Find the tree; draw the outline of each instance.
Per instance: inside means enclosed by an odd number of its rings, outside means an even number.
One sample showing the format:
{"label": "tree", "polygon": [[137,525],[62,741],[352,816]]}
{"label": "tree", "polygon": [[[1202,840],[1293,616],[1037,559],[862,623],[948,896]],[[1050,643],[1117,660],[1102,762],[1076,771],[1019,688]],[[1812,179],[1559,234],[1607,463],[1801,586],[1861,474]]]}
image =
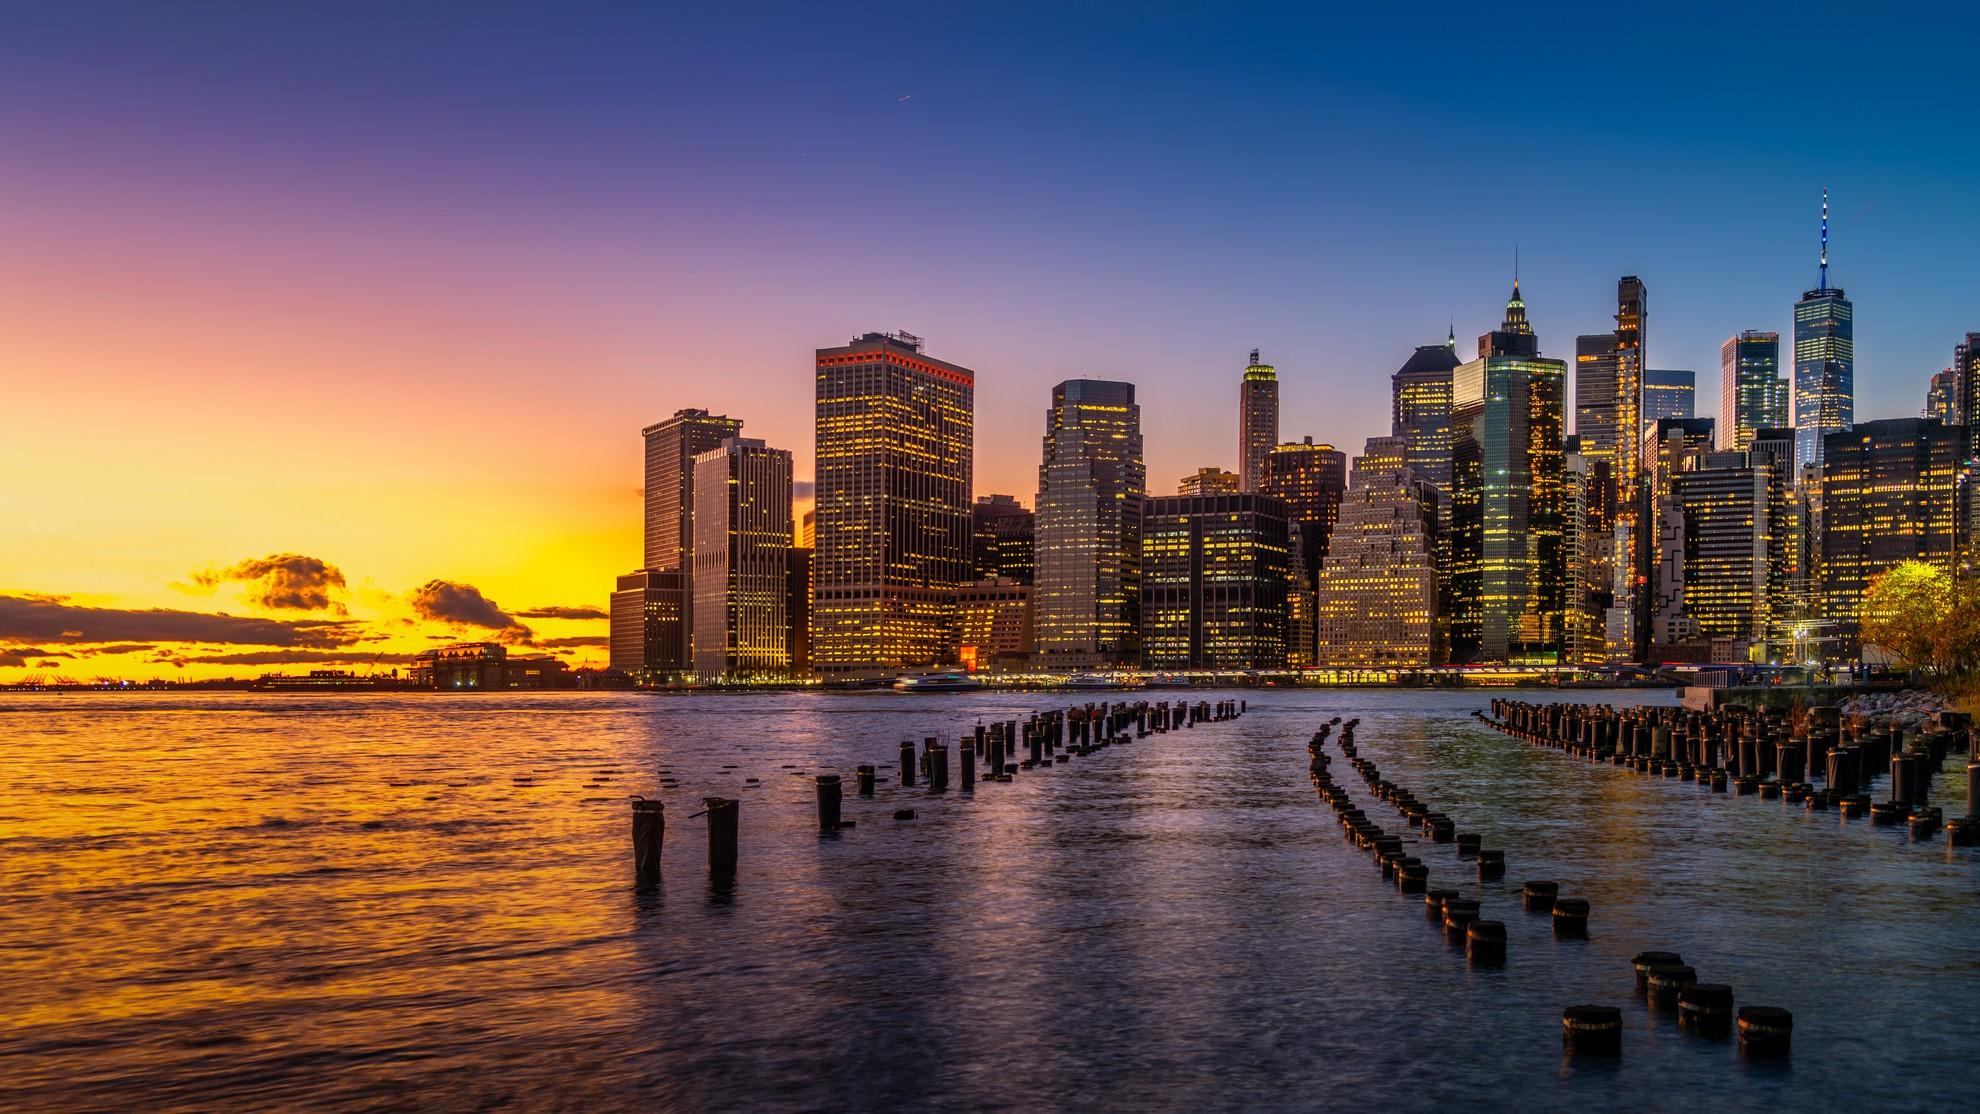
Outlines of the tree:
{"label": "tree", "polygon": [[1860,633],[1863,641],[1883,648],[1902,661],[1951,682],[1980,667],[1980,584],[1956,579],[1940,567],[1921,561],[1904,561],[1874,578],[1865,593],[1860,608]]}

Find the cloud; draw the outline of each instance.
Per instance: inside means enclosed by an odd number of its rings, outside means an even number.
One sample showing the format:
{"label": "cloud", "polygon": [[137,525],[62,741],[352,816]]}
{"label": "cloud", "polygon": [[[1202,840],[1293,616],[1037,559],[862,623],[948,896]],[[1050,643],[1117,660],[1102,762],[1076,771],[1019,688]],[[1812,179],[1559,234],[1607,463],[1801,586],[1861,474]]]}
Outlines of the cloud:
{"label": "cloud", "polygon": [[52,597],[29,595],[0,595],[0,640],[26,640],[89,644],[141,642],[180,642],[329,648],[351,644],[360,634],[353,623],[327,620],[284,620],[165,609],[141,610],[74,606]]}
{"label": "cloud", "polygon": [[605,636],[570,636],[545,639],[535,642],[536,646],[547,649],[595,647],[609,646],[609,638]]}
{"label": "cloud", "polygon": [[143,652],[157,649],[153,644],[143,643],[124,643],[90,647],[85,652],[91,655],[116,655]]}
{"label": "cloud", "polygon": [[248,585],[247,595],[250,602],[272,609],[312,611],[332,610],[344,614],[344,606],[332,599],[331,592],[346,589],[346,579],[339,569],[318,558],[295,554],[274,554],[263,558],[244,560],[229,568],[203,570],[192,575],[196,583],[209,588],[226,581],[236,581]]}
{"label": "cloud", "polygon": [[409,663],[415,660],[415,655],[399,653],[375,654],[353,654],[345,652],[308,650],[273,650],[234,653],[173,656],[174,664],[247,665],[274,665],[312,663],[334,663],[354,665],[393,664]]}
{"label": "cloud", "polygon": [[414,589],[408,598],[413,610],[422,618],[458,626],[478,627],[496,632],[500,640],[506,642],[529,643],[533,637],[531,630],[486,597],[475,586],[435,578]]}
{"label": "cloud", "polygon": [[515,617],[523,619],[605,620],[609,618],[608,613],[601,608],[593,607],[551,606],[518,611]]}

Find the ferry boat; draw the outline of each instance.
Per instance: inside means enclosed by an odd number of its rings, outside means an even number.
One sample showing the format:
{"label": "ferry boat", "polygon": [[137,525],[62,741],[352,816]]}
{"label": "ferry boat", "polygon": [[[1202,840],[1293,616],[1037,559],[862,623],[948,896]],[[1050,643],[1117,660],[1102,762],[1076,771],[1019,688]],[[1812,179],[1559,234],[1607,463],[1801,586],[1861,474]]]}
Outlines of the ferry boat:
{"label": "ferry boat", "polygon": [[982,690],[985,686],[981,681],[965,673],[950,672],[930,674],[901,676],[893,684],[893,690],[903,692],[969,692]]}
{"label": "ferry boat", "polygon": [[1082,673],[1071,676],[1063,686],[1069,689],[1094,690],[1114,690],[1128,687],[1127,683],[1115,676],[1093,673]]}

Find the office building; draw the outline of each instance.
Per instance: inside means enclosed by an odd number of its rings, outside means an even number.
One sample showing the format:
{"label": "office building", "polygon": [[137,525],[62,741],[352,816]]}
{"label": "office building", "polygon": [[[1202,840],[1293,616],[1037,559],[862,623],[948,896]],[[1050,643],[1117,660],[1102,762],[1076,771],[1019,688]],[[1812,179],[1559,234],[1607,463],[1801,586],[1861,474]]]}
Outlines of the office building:
{"label": "office building", "polygon": [[976,579],[1005,578],[1027,585],[1033,580],[1035,516],[1012,495],[994,494],[978,498],[973,508],[973,571]]}
{"label": "office building", "polygon": [[1502,327],[1479,338],[1478,358],[1459,367],[1453,374],[1453,482],[1450,559],[1452,609],[1450,639],[1452,660],[1462,664],[1493,662],[1556,664],[1564,653],[1566,587],[1563,553],[1563,417],[1566,364],[1542,357],[1516,281]]}
{"label": "office building", "polygon": [[1853,423],[1853,306],[1842,289],[1828,284],[1828,197],[1823,190],[1820,268],[1817,288],[1806,291],[1794,307],[1793,415],[1797,436],[1797,460],[1804,465],[1819,466],[1827,433],[1850,429]]}
{"label": "office building", "polygon": [[1957,417],[1959,401],[1955,369],[1950,366],[1930,376],[1924,407],[1921,411],[1921,417],[1939,420],[1948,424],[1960,424]]}
{"label": "office building", "polygon": [[1259,350],[1253,349],[1241,382],[1239,413],[1240,424],[1239,471],[1241,491],[1256,491],[1262,479],[1265,457],[1279,441],[1279,399],[1275,368],[1261,362]]}
{"label": "office building", "polygon": [[1031,586],[1011,578],[991,577],[966,584],[958,589],[958,643],[956,659],[966,671],[1022,669],[1033,651]]}
{"label": "office building", "polygon": [[1577,336],[1574,375],[1574,433],[1589,476],[1588,504],[1591,521],[1597,529],[1607,530],[1613,525],[1616,493],[1615,468],[1617,457],[1617,368],[1616,333]]}
{"label": "office building", "polygon": [[644,684],[681,679],[689,667],[683,653],[688,641],[683,629],[687,575],[682,569],[665,570],[641,570],[619,576],[609,604],[609,666]]}
{"label": "office building", "polygon": [[1846,641],[1855,635],[1862,596],[1874,578],[1905,560],[1921,560],[1952,571],[1959,556],[1956,506],[1957,478],[1966,450],[1966,429],[1929,419],[1912,418],[1864,422],[1850,430],[1825,434],[1821,473],[1820,546],[1820,593],[1823,616]]}
{"label": "office building", "polygon": [[1970,332],[1955,346],[1952,367],[1953,386],[1955,401],[1950,423],[1968,426],[1968,453],[1969,458],[1980,458],[1980,333]]}
{"label": "office building", "polygon": [[1309,436],[1302,441],[1275,446],[1266,457],[1261,491],[1284,502],[1290,527],[1297,535],[1297,548],[1300,559],[1295,568],[1305,585],[1311,586],[1325,556],[1347,484],[1347,456],[1329,444],[1317,444]]}
{"label": "office building", "polygon": [[1185,496],[1229,494],[1240,494],[1239,476],[1217,467],[1200,467],[1194,474],[1185,477],[1179,482],[1177,494]]}
{"label": "office building", "polygon": [[682,617],[679,629],[683,644],[655,665],[663,673],[678,660],[678,670],[692,668],[692,590],[687,584],[693,548],[693,462],[697,456],[740,434],[743,422],[700,409],[682,409],[669,418],[644,428],[644,568],[660,571],[680,571],[683,577]]}
{"label": "office building", "polygon": [[1687,637],[1705,643],[1706,656],[1716,660],[1747,660],[1752,648],[1765,642],[1773,610],[1775,533],[1786,525],[1775,520],[1776,509],[1768,464],[1753,465],[1747,452],[1714,452],[1703,455],[1671,479],[1671,498],[1679,513],[1681,534],[1674,591]]}
{"label": "office building", "polygon": [[1750,447],[1756,430],[1788,426],[1788,384],[1779,374],[1779,333],[1748,330],[1727,339],[1721,346],[1721,376],[1719,410],[1719,435],[1725,449],[1743,451]]}
{"label": "office building", "polygon": [[1643,464],[1636,543],[1638,592],[1632,597],[1636,613],[1636,660],[1643,661],[1692,637],[1682,618],[1681,578],[1683,553],[1682,513],[1673,496],[1674,478],[1714,449],[1715,419],[1662,419],[1642,437],[1640,458]]}
{"label": "office building", "polygon": [[1405,439],[1407,463],[1417,477],[1448,493],[1451,480],[1451,375],[1461,361],[1456,357],[1454,334],[1443,344],[1418,346],[1410,357],[1392,376],[1392,435]]}
{"label": "office building", "polygon": [[816,670],[825,676],[870,675],[944,664],[954,640],[954,590],[970,579],[973,553],[971,496],[974,371],[927,355],[921,339],[908,334],[867,333],[842,346],[816,352],[817,547],[814,559],[813,656]]}
{"label": "office building", "polygon": [[1439,613],[1440,582],[1435,560],[1438,494],[1408,463],[1408,436],[1368,439],[1363,455],[1357,457],[1316,591],[1315,616],[1318,645],[1315,663],[1322,666],[1407,668],[1441,664],[1443,656],[1442,622]]}
{"label": "office building", "polygon": [[1642,391],[1642,421],[1647,427],[1664,418],[1690,418],[1694,416],[1695,402],[1695,373],[1689,370],[1661,369],[1648,369],[1644,372]]}
{"label": "office building", "polygon": [[788,679],[790,675],[789,602],[793,529],[791,509],[792,459],[788,450],[768,448],[762,441],[735,437],[694,459],[695,539],[691,576],[694,672],[701,681]]}
{"label": "office building", "polygon": [[1285,666],[1286,588],[1290,571],[1288,534],[1283,504],[1268,495],[1244,494],[1194,497],[1164,497],[1148,499],[1141,532],[1141,663],[1149,670],[1230,669],[1273,669]]}
{"label": "office building", "polygon": [[814,588],[813,575],[815,551],[810,546],[796,545],[790,549],[787,567],[786,600],[787,641],[789,654],[789,674],[794,679],[808,679],[812,674],[812,635],[811,616]]}
{"label": "office building", "polygon": [[1603,617],[1610,600],[1606,567],[1600,560],[1600,536],[1590,518],[1591,471],[1588,459],[1580,452],[1577,438],[1569,437],[1564,445],[1563,485],[1562,546],[1566,592],[1565,663],[1575,665],[1600,665],[1608,659]]}
{"label": "office building", "polygon": [[1147,494],[1139,413],[1132,383],[1077,378],[1055,386],[1044,439],[1037,500],[1033,624],[1038,663],[1045,669],[1079,669],[1134,662],[1137,647],[1141,505]]}

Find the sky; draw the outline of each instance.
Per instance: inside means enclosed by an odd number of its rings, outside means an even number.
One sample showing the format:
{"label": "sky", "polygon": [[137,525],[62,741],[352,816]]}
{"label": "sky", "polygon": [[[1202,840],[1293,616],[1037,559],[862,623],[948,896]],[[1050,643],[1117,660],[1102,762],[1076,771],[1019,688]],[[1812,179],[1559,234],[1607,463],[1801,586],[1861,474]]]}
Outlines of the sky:
{"label": "sky", "polygon": [[1286,6],[28,3],[0,0],[0,439],[11,473],[0,493],[0,677],[237,677],[323,665],[391,668],[422,647],[472,637],[602,665],[606,594],[640,555],[640,428],[684,406],[729,413],[812,475],[811,351],[863,331],[906,330],[977,374],[976,491],[1033,496],[1050,386],[1069,377],[1119,378],[1138,384],[1152,490],[1206,464],[1235,468],[1237,381],[1252,347],[1280,369],[1283,435],[1358,447],[1388,429],[1388,374],[1454,325],[1462,354],[1501,316],[1514,265],[1544,353],[1571,359],[1574,335],[1609,331],[1617,276],[1638,274],[1649,287],[1648,365],[1698,371],[1701,414],[1716,413],[1718,344],[1742,328],[1790,331],[1792,302],[1815,282],[1819,192],[1832,191],[1832,278],[1856,303],[1857,419],[1912,416],[1961,335],[1980,328],[1980,91],[1934,44],[1972,41],[1980,16],[1960,7],[1868,11],[1859,4]]}

